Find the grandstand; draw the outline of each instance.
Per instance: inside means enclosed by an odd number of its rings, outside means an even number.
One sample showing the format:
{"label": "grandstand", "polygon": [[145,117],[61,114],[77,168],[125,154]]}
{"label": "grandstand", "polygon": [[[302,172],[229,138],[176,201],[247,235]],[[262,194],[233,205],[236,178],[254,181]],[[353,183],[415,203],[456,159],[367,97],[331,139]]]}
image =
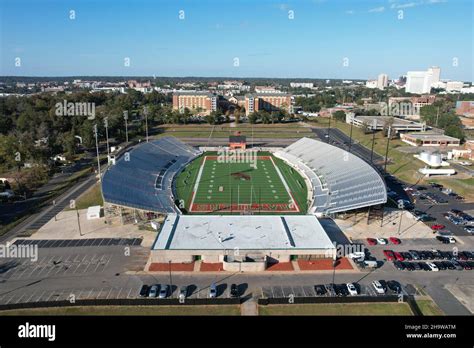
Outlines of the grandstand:
{"label": "grandstand", "polygon": [[185,144],[173,137],[164,137],[157,140],[140,144],[124,155],[106,171],[102,179],[102,189],[104,201],[120,206],[129,207],[151,212],[170,213],[176,212],[172,191],[172,184],[174,175],[201,152]]}
{"label": "grandstand", "polygon": [[387,199],[385,183],[377,171],[362,159],[344,150],[317,140],[307,138],[303,138],[282,150],[276,151],[274,155],[296,168],[305,175],[312,188],[312,201],[310,213],[317,214],[330,214],[385,203]]}

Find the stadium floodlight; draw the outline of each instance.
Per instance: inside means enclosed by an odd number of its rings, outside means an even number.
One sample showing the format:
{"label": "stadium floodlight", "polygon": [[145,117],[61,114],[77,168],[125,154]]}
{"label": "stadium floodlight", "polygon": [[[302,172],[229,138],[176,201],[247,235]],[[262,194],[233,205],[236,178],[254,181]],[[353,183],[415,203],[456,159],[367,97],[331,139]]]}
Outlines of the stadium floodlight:
{"label": "stadium floodlight", "polygon": [[105,117],[104,120],[104,124],[106,132],[106,136],[107,150],[107,155],[110,156],[109,144],[108,131],[108,117]]}
{"label": "stadium floodlight", "polygon": [[99,183],[101,180],[101,174],[100,161],[99,156],[98,139],[98,131],[97,124],[95,124],[93,129],[95,136],[96,147],[97,159],[98,165]]}
{"label": "stadium floodlight", "polygon": [[148,111],[148,107],[146,106],[143,107],[143,112],[145,116],[145,121],[146,137],[146,142],[148,142],[149,141],[148,136],[148,125],[147,121]]}
{"label": "stadium floodlight", "polygon": [[126,109],[124,112],[123,110],[123,116],[125,121],[125,125],[126,139],[127,144],[128,142],[128,126],[127,122],[128,118],[128,112]]}

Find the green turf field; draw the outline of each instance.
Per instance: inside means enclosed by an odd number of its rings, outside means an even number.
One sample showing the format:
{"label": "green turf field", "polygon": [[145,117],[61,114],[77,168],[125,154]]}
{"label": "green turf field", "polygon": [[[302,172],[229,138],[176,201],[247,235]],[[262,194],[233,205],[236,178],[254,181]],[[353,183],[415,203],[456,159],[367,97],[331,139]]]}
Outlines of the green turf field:
{"label": "green turf field", "polygon": [[188,213],[262,213],[291,214],[306,213],[307,205],[306,199],[307,189],[305,182],[298,172],[267,152],[259,152],[254,157],[247,155],[243,158],[223,157],[209,151],[192,162],[178,177],[176,182],[178,195]]}

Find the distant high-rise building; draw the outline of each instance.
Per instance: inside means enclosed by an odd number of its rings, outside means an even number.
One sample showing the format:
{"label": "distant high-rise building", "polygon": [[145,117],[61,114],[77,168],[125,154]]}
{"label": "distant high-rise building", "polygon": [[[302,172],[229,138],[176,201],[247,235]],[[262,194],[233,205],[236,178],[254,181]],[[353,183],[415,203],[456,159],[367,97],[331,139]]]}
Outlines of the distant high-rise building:
{"label": "distant high-rise building", "polygon": [[428,72],[432,74],[432,83],[438,83],[440,80],[440,67],[435,66],[428,68]]}
{"label": "distant high-rise building", "polygon": [[432,80],[432,73],[428,71],[409,71],[407,74],[407,79],[405,87],[405,91],[408,93],[425,94],[430,93]]}
{"label": "distant high-rise building", "polygon": [[386,74],[380,74],[378,75],[377,84],[377,88],[382,90],[386,87],[388,86],[388,75]]}

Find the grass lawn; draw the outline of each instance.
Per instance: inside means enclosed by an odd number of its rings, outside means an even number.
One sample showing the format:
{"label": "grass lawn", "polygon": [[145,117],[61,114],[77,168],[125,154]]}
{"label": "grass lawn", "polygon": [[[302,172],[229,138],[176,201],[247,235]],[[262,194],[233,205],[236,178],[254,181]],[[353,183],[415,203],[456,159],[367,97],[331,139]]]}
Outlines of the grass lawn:
{"label": "grass lawn", "polygon": [[258,213],[275,213],[279,212],[292,213],[305,212],[307,187],[302,177],[294,170],[268,153],[261,152],[255,157],[248,157],[234,160],[221,158],[214,153],[207,153],[200,157],[188,166],[179,176],[177,180],[177,189],[179,197],[185,202],[186,209],[190,212],[223,212],[228,213],[252,210]]}
{"label": "grass lawn", "polygon": [[166,316],[175,315],[234,315],[240,315],[240,305],[218,305],[188,306],[184,305],[176,306],[165,306],[157,305],[155,306],[83,306],[63,307],[45,308],[23,309],[0,311],[0,316],[29,315],[45,316],[50,315],[136,315],[142,316],[147,315],[162,315]]}
{"label": "grass lawn", "polygon": [[416,302],[422,313],[426,316],[437,316],[444,315],[444,312],[431,300],[427,299],[425,300],[417,300]]}
{"label": "grass lawn", "polygon": [[100,184],[97,183],[88,190],[81,195],[76,201],[76,205],[77,209],[86,209],[91,206],[99,205],[102,206],[103,204],[103,199],[102,197]]}
{"label": "grass lawn", "polygon": [[385,315],[398,315],[409,316],[413,315],[407,303],[347,303],[345,304],[296,304],[259,306],[259,314],[262,315]]}

